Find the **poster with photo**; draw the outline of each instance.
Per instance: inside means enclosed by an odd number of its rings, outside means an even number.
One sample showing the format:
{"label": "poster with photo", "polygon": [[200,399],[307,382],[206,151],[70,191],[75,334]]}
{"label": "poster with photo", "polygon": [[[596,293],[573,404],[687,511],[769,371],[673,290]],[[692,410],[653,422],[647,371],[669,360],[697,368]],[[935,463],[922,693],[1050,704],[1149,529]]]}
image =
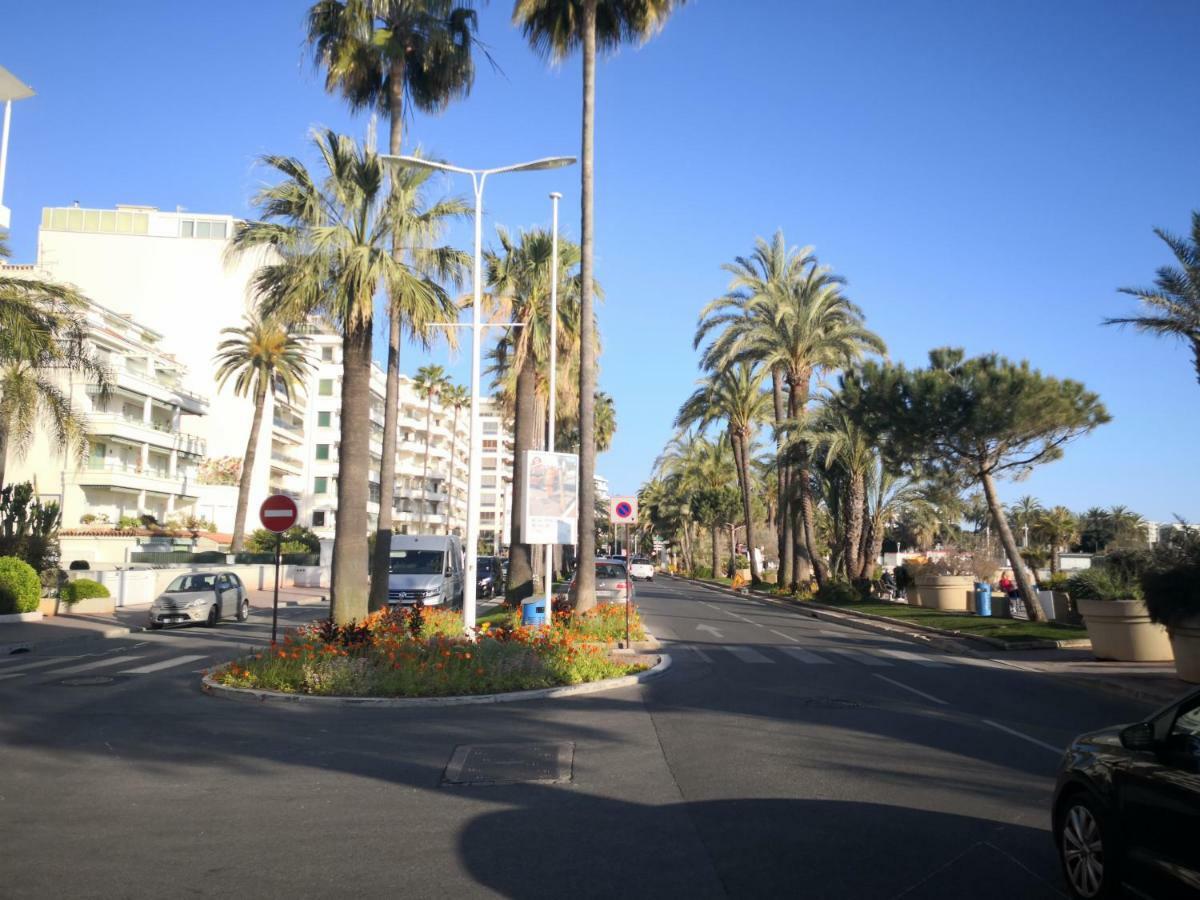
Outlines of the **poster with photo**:
{"label": "poster with photo", "polygon": [[578,455],[535,450],[526,452],[524,496],[525,501],[522,519],[524,541],[532,544],[573,544],[577,542],[578,493]]}

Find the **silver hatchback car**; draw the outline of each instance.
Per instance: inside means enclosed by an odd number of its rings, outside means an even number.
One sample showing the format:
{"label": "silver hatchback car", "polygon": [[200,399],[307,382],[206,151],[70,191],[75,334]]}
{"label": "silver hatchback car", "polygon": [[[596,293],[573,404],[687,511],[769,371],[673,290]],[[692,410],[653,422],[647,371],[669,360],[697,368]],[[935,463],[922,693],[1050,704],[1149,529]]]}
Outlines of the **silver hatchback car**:
{"label": "silver hatchback car", "polygon": [[[596,573],[596,603],[625,603],[627,592],[631,601],[635,596],[635,589],[623,561],[609,560],[596,560],[594,564]],[[577,574],[572,577],[565,596],[560,594],[559,600],[565,600],[567,596],[573,598]]]}
{"label": "silver hatchback car", "polygon": [[232,617],[241,622],[248,620],[250,605],[246,590],[238,575],[232,572],[194,572],[177,576],[154,601],[149,612],[149,628],[156,629],[171,625],[202,623],[210,627],[216,626],[222,618]]}

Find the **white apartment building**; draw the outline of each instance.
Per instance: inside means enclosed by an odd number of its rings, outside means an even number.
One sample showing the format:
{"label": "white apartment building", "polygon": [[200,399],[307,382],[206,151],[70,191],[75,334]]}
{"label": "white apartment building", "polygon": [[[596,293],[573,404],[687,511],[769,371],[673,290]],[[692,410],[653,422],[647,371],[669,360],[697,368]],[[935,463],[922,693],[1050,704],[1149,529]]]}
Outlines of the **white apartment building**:
{"label": "white apartment building", "polygon": [[[434,400],[431,407],[418,395],[411,378],[401,374],[392,530],[401,534],[432,533],[465,534],[469,439],[469,407],[456,411]],[[333,537],[336,518],[342,363],[342,344],[339,335],[312,333],[314,366],[303,397],[294,406],[279,406],[282,418],[273,422],[273,441],[296,439],[287,451],[272,452],[271,469],[272,488],[292,494],[301,507],[301,521],[322,537]],[[481,535],[494,545],[506,543],[509,506],[504,480],[511,477],[512,446],[501,417],[489,406],[481,420],[483,432],[483,489],[480,514]],[[385,372],[373,364],[368,519],[373,529],[379,516],[385,385]],[[425,460],[428,433],[428,468]]]}
{"label": "white apartment building", "polygon": [[[44,207],[38,235],[37,266],[53,279],[73,285],[103,307],[129,317],[166,338],[168,344],[199,390],[210,398],[209,414],[195,425],[199,437],[206,439],[208,456],[243,458],[253,409],[251,400],[234,396],[232,382],[219,391],[214,381],[216,349],[222,328],[242,326],[244,314],[253,306],[248,284],[262,258],[226,259],[226,255],[237,220],[229,215],[163,211],[150,206],[120,205],[108,210],[67,207]],[[263,428],[253,475],[250,507],[254,511],[267,493],[273,476],[271,462],[284,453],[284,441],[275,429]],[[226,488],[220,501],[229,521],[216,523],[223,531],[232,527],[232,493]],[[290,420],[291,412],[268,408],[265,421]],[[215,508],[201,509],[201,513],[215,519]]]}
{"label": "white apartment building", "polygon": [[[194,432],[208,409],[208,399],[185,386],[186,367],[161,345],[163,335],[140,323],[91,301],[84,310],[88,342],[99,361],[109,370],[108,396],[102,396],[98,386],[78,374],[64,375],[64,390],[86,425],[87,455],[81,460],[69,456],[40,428],[32,447],[23,457],[9,449],[8,481],[31,481],[42,499],[59,501],[65,527],[77,527],[85,515],[115,524],[123,517],[154,516],[158,522],[182,521],[195,512],[197,467],[206,450],[205,439]],[[43,279],[46,275],[30,266],[6,267],[6,274],[18,274],[22,270]]]}

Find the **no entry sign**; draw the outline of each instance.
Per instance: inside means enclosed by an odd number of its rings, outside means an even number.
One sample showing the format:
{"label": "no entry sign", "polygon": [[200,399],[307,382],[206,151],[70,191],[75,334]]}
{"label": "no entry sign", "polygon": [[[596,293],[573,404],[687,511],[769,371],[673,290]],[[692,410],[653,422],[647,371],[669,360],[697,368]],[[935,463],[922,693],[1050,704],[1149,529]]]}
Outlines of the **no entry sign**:
{"label": "no entry sign", "polygon": [[636,497],[612,497],[610,503],[610,521],[614,524],[638,524],[638,506]]}
{"label": "no entry sign", "polygon": [[285,495],[273,495],[264,500],[260,508],[260,521],[264,528],[275,533],[281,533],[286,531],[298,522],[298,507],[293,499]]}

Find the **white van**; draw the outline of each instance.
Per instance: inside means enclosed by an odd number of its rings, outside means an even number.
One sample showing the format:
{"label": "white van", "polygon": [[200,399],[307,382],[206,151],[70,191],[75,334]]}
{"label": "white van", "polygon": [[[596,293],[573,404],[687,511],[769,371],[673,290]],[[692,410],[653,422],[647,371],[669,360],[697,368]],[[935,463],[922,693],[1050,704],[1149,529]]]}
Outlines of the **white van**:
{"label": "white van", "polygon": [[460,539],[453,535],[393,535],[391,543],[388,590],[388,605],[406,605],[421,602],[426,605],[461,606],[464,594],[464,558]]}

